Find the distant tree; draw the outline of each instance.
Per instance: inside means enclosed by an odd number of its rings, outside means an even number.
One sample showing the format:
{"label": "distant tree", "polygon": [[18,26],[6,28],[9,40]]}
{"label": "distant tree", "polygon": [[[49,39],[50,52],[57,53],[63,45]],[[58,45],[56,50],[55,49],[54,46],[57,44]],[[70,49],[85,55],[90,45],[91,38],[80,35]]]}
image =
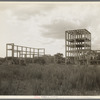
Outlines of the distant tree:
{"label": "distant tree", "polygon": [[54,59],[56,63],[60,63],[59,64],[64,62],[63,59],[64,61],[63,54],[62,53],[58,53],[54,55]]}

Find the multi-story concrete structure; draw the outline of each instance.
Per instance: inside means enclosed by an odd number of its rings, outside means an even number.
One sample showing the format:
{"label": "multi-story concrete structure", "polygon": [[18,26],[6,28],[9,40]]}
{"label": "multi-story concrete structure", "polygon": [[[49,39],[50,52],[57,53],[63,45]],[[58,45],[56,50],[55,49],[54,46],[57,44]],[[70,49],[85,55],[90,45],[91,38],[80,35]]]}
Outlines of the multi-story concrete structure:
{"label": "multi-story concrete structure", "polygon": [[91,50],[91,33],[85,29],[78,29],[76,30],[71,30],[65,31],[65,63],[70,64],[77,64],[79,61],[81,56],[85,54],[86,52]]}
{"label": "multi-story concrete structure", "polygon": [[34,60],[34,58],[39,57],[37,58],[44,56],[45,54],[45,49],[43,48],[34,48],[22,46],[16,45],[13,43],[8,43],[10,44],[6,44],[6,57],[7,61],[9,57],[10,58],[13,60],[14,58],[18,58],[20,60],[25,59],[23,60],[31,58],[31,60],[35,61]]}

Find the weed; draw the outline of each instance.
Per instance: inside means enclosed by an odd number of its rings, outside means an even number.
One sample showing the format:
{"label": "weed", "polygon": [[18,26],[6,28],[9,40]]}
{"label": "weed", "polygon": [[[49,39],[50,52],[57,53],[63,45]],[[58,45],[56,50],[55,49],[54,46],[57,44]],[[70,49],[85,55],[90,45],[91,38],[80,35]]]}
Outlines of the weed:
{"label": "weed", "polygon": [[68,65],[53,64],[49,64],[44,66],[39,64],[32,64],[30,65],[23,66],[19,65],[7,65],[9,66],[0,65],[0,94],[5,95],[9,95],[7,94],[14,95],[87,95],[100,94],[100,77],[99,79],[100,73],[100,66],[80,66]]}

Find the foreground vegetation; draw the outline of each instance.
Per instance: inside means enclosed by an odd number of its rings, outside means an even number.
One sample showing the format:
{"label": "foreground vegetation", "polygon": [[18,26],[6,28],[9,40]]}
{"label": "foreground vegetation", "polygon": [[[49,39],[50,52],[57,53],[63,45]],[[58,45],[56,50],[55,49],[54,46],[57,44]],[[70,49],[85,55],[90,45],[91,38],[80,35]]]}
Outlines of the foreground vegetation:
{"label": "foreground vegetation", "polygon": [[48,64],[44,65],[36,64],[32,64],[24,66],[20,65],[0,65],[0,94],[3,95],[100,95],[100,66],[93,66],[95,65],[87,66],[77,66],[71,65],[67,66],[59,64]]}

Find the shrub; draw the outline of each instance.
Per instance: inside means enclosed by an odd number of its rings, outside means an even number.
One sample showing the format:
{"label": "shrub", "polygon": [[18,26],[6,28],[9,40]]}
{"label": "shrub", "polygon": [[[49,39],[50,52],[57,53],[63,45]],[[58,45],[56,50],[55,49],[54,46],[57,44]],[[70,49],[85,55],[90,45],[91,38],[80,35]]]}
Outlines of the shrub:
{"label": "shrub", "polygon": [[34,63],[42,64],[42,65],[46,64],[46,63],[45,59],[41,57],[42,58],[38,58],[34,59]]}

